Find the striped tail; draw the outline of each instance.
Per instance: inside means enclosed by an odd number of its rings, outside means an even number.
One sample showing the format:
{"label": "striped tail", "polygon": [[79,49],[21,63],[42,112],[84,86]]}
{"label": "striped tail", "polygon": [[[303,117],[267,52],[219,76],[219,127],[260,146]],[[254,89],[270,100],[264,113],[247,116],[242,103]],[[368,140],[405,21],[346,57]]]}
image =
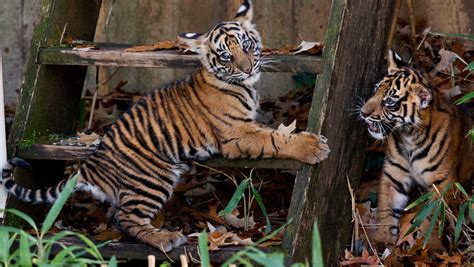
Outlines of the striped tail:
{"label": "striped tail", "polygon": [[31,165],[23,159],[19,158],[14,158],[9,160],[7,164],[2,171],[2,178],[0,181],[9,193],[17,198],[27,202],[38,203],[50,203],[55,201],[61,192],[65,185],[68,179],[64,179],[55,186],[42,189],[29,189],[18,185],[13,179],[13,173],[15,168],[18,167],[25,169],[31,169]]}

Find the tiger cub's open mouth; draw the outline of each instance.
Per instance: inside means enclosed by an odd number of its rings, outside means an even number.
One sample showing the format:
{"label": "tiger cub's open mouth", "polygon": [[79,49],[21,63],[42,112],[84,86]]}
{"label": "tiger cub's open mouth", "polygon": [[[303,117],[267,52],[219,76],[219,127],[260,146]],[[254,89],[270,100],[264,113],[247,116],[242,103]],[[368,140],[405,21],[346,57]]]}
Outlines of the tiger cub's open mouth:
{"label": "tiger cub's open mouth", "polygon": [[368,126],[367,127],[369,132],[371,136],[377,139],[383,139],[385,138],[382,127],[383,127],[381,123],[379,122],[373,122],[367,121]]}

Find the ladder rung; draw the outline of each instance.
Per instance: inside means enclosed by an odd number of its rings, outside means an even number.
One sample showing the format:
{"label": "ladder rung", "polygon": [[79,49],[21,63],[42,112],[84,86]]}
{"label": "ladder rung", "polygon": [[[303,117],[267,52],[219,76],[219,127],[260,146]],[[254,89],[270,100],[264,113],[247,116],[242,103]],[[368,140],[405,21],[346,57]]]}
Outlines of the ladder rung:
{"label": "ladder rung", "polygon": [[[26,149],[19,149],[18,156],[25,159],[44,160],[85,160],[92,154],[96,147],[65,146],[46,144],[35,144]],[[291,169],[296,170],[302,168],[302,163],[296,160],[274,159],[228,159],[221,157],[216,157],[209,160],[202,162],[202,164],[214,167],[226,167],[249,168],[278,169]]]}
{"label": "ladder rung", "polygon": [[[149,255],[154,255],[158,262],[173,260],[179,262],[180,260],[180,255],[192,255],[193,258],[199,259],[199,253],[197,248],[197,244],[190,244],[176,248],[165,254],[159,250],[146,245],[135,242],[125,241],[119,242],[115,241],[99,247],[99,250],[104,258],[110,258],[115,255],[118,259],[135,260],[146,260]],[[216,251],[209,251],[209,256],[212,263],[220,264],[231,258],[236,253],[246,248],[243,246],[225,246]],[[81,245],[84,243],[77,238],[71,237],[61,238],[61,242],[71,245]],[[281,250],[281,247],[259,247],[259,250],[268,253]],[[53,255],[57,254],[59,246],[53,246],[52,256]],[[91,239],[96,243],[101,243],[92,238]]]}
{"label": "ladder rung", "polygon": [[[196,68],[200,66],[198,56],[194,54],[181,54],[173,50],[167,50],[140,52],[125,52],[124,49],[131,46],[122,45],[102,44],[98,44],[98,50],[84,51],[72,50],[72,48],[56,47],[42,48],[39,53],[37,60],[37,64],[52,65],[80,65],[103,66],[145,67],[172,68],[182,69],[183,68]],[[307,72],[322,73],[323,62],[320,56],[306,55],[267,55],[269,63],[262,70],[268,72]]]}

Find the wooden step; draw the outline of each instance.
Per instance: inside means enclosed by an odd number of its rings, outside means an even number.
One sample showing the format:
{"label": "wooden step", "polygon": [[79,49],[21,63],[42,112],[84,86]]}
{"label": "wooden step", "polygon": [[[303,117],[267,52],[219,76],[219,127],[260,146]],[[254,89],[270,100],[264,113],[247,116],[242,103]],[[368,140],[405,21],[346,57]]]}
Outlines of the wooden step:
{"label": "wooden step", "polygon": [[[18,148],[18,156],[25,159],[44,160],[85,160],[92,154],[96,147],[70,146],[64,146],[48,144],[35,144],[26,149],[22,149]],[[279,169],[298,170],[304,165],[297,160],[273,159],[228,159],[218,156],[209,160],[202,162],[202,164],[212,167],[225,167],[248,168]]]}
{"label": "wooden step", "polygon": [[[125,48],[132,47],[129,45],[97,44],[97,50],[85,51],[73,50],[72,48],[56,47],[41,48],[37,60],[36,64],[53,65],[77,65],[100,66],[146,67],[165,68],[176,68],[180,69],[187,68],[196,68],[200,66],[200,62],[197,54],[181,54],[174,50],[167,50],[140,52],[125,52]],[[268,72],[305,72],[322,73],[323,63],[320,56],[298,54],[300,55],[271,55],[265,56],[269,62],[262,70]]]}
{"label": "wooden step", "polygon": [[[189,244],[175,249],[165,254],[159,250],[143,244],[128,241],[120,242],[113,241],[99,248],[99,250],[105,259],[109,259],[113,256],[120,260],[146,260],[149,255],[154,255],[157,262],[167,261],[172,260],[178,263],[180,262],[179,255],[188,255],[188,261],[190,257],[199,260],[200,259],[197,244]],[[246,248],[242,246],[226,246],[217,251],[209,251],[210,261],[214,264],[222,264],[236,253]],[[67,245],[84,245],[78,238],[70,237],[61,239],[61,242]],[[259,247],[258,249],[266,253],[281,250],[281,247],[274,247],[270,248],[266,247]],[[59,253],[59,247],[53,247],[52,255]],[[92,239],[93,242],[97,244],[102,243]]]}

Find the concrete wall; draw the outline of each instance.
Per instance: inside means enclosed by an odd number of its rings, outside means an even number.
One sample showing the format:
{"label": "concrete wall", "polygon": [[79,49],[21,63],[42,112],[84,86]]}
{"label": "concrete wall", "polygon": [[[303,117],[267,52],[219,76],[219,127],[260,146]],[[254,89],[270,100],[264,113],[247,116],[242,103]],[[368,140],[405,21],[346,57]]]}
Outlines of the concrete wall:
{"label": "concrete wall", "polygon": [[15,105],[18,99],[18,95],[21,85],[23,71],[31,39],[35,24],[38,18],[38,10],[40,1],[34,0],[0,0],[0,48],[3,53],[3,68],[5,95],[5,101],[6,105]]}
{"label": "concrete wall", "polygon": [[[205,32],[221,21],[232,20],[242,0],[223,1],[219,0],[172,0],[162,1],[140,0],[136,1],[118,0],[104,0],[104,8],[97,32],[99,40],[107,42],[151,44],[160,40],[175,39],[178,34],[185,32]],[[300,36],[308,41],[322,41],[324,38],[331,0],[302,0],[298,1],[286,0],[255,0],[254,19],[258,29],[261,33],[264,44],[270,47],[279,47],[300,42]],[[109,86],[113,88],[122,78],[128,81],[126,89],[130,91],[153,90],[157,86],[183,77],[190,71],[175,70],[128,68],[121,68],[102,90],[107,91]],[[285,73],[277,74],[264,74],[259,85],[263,97],[281,95],[292,87],[291,74]],[[100,80],[106,80],[115,72],[117,68],[100,68]]]}

